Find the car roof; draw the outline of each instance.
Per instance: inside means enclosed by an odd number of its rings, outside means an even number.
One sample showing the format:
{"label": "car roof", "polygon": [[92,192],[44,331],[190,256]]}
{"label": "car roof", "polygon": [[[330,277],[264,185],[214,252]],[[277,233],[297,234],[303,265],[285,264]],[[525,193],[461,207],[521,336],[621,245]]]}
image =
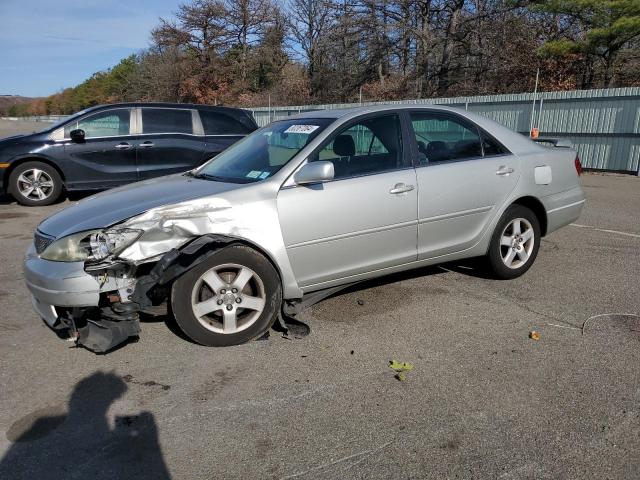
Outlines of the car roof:
{"label": "car roof", "polygon": [[160,102],[121,102],[118,103],[98,105],[87,109],[87,111],[99,110],[100,109],[118,107],[155,107],[184,109],[185,108],[202,110],[221,111],[225,111],[229,113],[238,112],[244,113],[248,111],[240,108],[200,104],[184,103]]}
{"label": "car roof", "polygon": [[418,110],[448,110],[458,112],[462,111],[460,109],[448,107],[441,105],[409,104],[377,104],[371,105],[345,108],[307,111],[287,118],[329,118],[336,119],[349,116],[350,117],[368,113],[382,112],[389,110],[417,109]]}
{"label": "car roof", "polygon": [[497,139],[513,153],[521,154],[539,151],[545,147],[536,144],[526,137],[500,124],[489,118],[464,109],[435,104],[417,104],[378,104],[338,109],[315,110],[294,115],[283,120],[326,118],[336,120],[342,123],[364,114],[388,111],[407,110],[414,110],[444,112],[449,112],[465,118],[486,131]]}

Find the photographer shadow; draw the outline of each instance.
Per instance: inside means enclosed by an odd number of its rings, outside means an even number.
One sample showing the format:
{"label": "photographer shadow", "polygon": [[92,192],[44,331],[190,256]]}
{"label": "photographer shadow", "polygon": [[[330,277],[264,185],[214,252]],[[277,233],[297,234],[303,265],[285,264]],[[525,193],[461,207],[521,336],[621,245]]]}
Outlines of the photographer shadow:
{"label": "photographer shadow", "polygon": [[116,479],[137,478],[170,479],[170,475],[161,452],[155,420],[151,412],[142,412],[137,415],[116,417],[113,429],[108,423],[107,412],[110,406],[125,394],[128,388],[122,378],[111,373],[97,372],[81,380],[75,387],[69,401],[68,412],[58,415],[55,408],[39,410],[15,422],[8,430],[6,436],[13,443],[0,462],[0,478],[23,479],[57,479],[66,478]]}

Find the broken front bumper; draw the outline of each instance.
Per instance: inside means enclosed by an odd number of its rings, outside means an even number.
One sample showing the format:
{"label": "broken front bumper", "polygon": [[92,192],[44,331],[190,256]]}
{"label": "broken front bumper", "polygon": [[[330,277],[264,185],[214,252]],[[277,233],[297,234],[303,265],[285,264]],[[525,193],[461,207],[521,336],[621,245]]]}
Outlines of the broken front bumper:
{"label": "broken front bumper", "polygon": [[34,308],[47,324],[56,331],[67,330],[77,343],[97,352],[104,352],[140,332],[137,311],[138,304],[109,303],[105,302],[106,294],[112,292],[119,296],[121,291],[133,291],[132,284],[128,281],[106,273],[91,275],[84,270],[84,262],[58,262],[41,259],[32,245],[27,252],[24,262],[25,283],[31,294]]}
{"label": "broken front bumper", "polygon": [[96,278],[84,272],[84,262],[59,262],[44,260],[37,255],[32,245],[26,255],[24,263],[25,282],[32,296],[34,307],[50,326],[53,326],[58,318],[56,307],[98,307],[101,288]]}

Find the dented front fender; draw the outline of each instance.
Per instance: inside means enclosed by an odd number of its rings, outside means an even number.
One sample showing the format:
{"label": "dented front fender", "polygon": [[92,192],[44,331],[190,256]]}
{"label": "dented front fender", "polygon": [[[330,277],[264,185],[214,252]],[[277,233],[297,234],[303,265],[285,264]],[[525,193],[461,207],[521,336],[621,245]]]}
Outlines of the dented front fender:
{"label": "dented front fender", "polygon": [[248,187],[244,189],[227,192],[224,197],[208,197],[191,200],[172,205],[158,207],[131,218],[119,225],[123,227],[144,230],[143,235],[135,242],[118,255],[118,259],[136,264],[157,260],[173,249],[179,249],[195,239],[209,235],[221,236],[252,246],[267,256],[275,265],[281,275],[284,299],[300,298],[302,294],[290,265],[280,227],[276,203],[277,192],[265,192],[266,184]]}

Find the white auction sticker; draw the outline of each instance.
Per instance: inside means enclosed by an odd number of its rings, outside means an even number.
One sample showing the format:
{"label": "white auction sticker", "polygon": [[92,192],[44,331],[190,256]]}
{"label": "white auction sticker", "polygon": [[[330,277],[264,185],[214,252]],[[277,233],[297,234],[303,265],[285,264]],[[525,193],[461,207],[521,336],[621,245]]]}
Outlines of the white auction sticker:
{"label": "white auction sticker", "polygon": [[319,128],[319,126],[317,125],[291,125],[284,133],[310,134]]}

